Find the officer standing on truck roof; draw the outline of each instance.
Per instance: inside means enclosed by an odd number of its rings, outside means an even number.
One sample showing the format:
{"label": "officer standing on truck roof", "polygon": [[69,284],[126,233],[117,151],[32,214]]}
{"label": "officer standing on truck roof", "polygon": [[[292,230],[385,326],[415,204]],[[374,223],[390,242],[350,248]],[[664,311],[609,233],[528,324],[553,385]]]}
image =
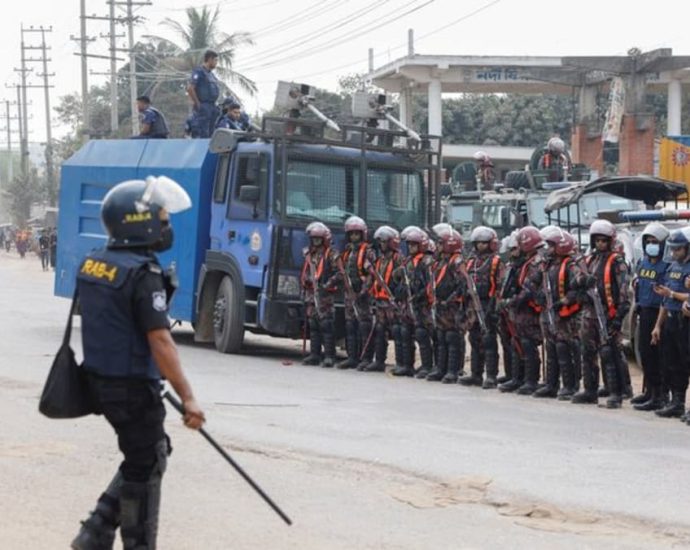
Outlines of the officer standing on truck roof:
{"label": "officer standing on truck roof", "polygon": [[213,71],[216,67],[218,62],[218,53],[209,49],[204,54],[203,64],[193,70],[186,90],[193,104],[193,109],[191,125],[191,138],[209,138],[213,132],[215,125],[220,113],[216,104],[220,90],[219,83]]}
{"label": "officer standing on truck roof", "polygon": [[186,192],[175,182],[165,177],[150,177],[145,180],[132,180],[118,184],[107,193],[102,203],[101,217],[108,234],[107,247],[92,251],[83,261],[77,276],[77,290],[81,308],[84,363],[91,398],[96,414],[102,414],[115,430],[124,459],[110,484],[99,498],[95,508],[72,543],[72,549],[112,548],[118,525],[125,550],[155,548],[162,477],[171,448],[163,426],[165,410],[160,393],[162,376],[169,380],[185,407],[184,422],[188,428],[198,429],[205,419],[181,367],[176,347],[170,333],[167,304],[174,287],[170,277],[164,273],[154,253],[170,249],[173,237],[169,214],[189,209],[191,201]]}

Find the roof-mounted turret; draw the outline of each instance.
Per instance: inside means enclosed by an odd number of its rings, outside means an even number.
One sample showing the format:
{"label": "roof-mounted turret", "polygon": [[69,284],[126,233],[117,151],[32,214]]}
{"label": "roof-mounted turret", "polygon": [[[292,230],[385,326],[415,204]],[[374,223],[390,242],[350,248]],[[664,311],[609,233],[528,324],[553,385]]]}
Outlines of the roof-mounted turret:
{"label": "roof-mounted turret", "polygon": [[311,112],[329,128],[337,132],[342,131],[337,123],[325,115],[312,104],[314,100],[313,89],[310,85],[291,83],[279,80],[276,94],[275,105],[276,108],[290,110],[290,118],[297,118],[300,112],[306,109]]}
{"label": "roof-mounted turret", "polygon": [[358,91],[353,95],[352,106],[353,117],[370,120],[374,120],[385,119],[398,128],[406,133],[408,138],[419,143],[421,139],[418,133],[408,127],[389,113],[393,110],[393,106],[389,104],[387,96],[383,94],[372,94],[365,91]]}

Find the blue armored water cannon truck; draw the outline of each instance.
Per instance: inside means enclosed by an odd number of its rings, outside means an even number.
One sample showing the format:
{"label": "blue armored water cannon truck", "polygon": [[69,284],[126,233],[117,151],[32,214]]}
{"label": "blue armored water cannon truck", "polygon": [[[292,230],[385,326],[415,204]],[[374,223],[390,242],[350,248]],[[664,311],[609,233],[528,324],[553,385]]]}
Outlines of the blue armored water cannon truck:
{"label": "blue armored water cannon truck", "polygon": [[[54,293],[66,297],[73,296],[76,272],[85,253],[105,244],[105,233],[100,220],[100,205],[107,191],[120,181],[165,175],[180,183],[192,198],[193,208],[174,216],[175,240],[173,248],[160,256],[162,266],[174,268],[180,283],[170,305],[170,319],[189,322],[194,326],[196,342],[214,342],[219,352],[232,353],[240,351],[245,331],[297,338],[303,332],[303,310],[300,292],[300,270],[307,241],[304,231],[309,222],[320,220],[333,229],[336,246],[341,246],[343,221],[353,213],[365,219],[372,229],[387,223],[399,229],[411,224],[430,227],[440,219],[439,193],[442,140],[435,136],[418,135],[397,122],[397,131],[378,126],[380,121],[391,121],[389,110],[382,96],[357,93],[353,102],[354,115],[363,121],[358,125],[338,125],[315,109],[310,86],[280,82],[275,105],[291,114],[286,118],[264,118],[260,131],[249,133],[220,129],[208,140],[91,140],[62,165],[58,226],[59,240]],[[342,308],[337,309],[336,328],[342,334]]]}

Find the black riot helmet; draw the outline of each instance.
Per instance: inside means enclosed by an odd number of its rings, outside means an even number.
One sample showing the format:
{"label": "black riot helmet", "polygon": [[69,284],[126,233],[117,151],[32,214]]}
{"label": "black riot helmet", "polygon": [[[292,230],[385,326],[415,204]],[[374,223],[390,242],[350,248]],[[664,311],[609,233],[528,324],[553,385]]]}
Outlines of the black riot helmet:
{"label": "black riot helmet", "polygon": [[150,176],[145,180],[130,180],[122,182],[113,187],[104,197],[101,208],[101,218],[108,235],[108,248],[137,248],[144,247],[162,251],[170,247],[172,243],[172,233],[168,223],[162,221],[160,217],[161,210],[165,209],[170,214],[183,211],[191,207],[191,199],[184,189],[176,182],[164,176],[156,177]]}

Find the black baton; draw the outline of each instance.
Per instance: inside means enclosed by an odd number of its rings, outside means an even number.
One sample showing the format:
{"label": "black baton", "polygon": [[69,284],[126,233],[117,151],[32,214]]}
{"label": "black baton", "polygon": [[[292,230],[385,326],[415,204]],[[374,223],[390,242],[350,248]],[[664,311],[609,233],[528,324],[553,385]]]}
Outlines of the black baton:
{"label": "black baton", "polygon": [[[212,447],[222,455],[244,479],[264,500],[281,518],[287,525],[291,525],[292,521],[279,507],[234,460],[202,427],[198,429],[201,434],[212,446]],[[166,391],[163,395],[180,414],[185,415],[184,407],[170,392]]]}

